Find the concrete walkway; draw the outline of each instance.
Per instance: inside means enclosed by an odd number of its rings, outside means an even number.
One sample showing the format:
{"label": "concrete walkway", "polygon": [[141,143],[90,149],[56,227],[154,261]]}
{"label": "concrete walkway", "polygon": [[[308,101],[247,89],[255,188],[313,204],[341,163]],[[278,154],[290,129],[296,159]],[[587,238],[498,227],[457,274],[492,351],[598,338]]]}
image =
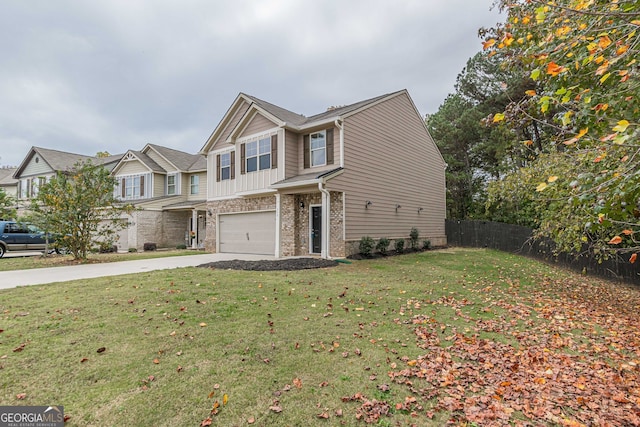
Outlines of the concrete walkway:
{"label": "concrete walkway", "polygon": [[46,268],[0,272],[0,289],[14,288],[18,286],[42,284],[100,277],[119,275],[185,267],[196,266],[211,262],[227,260],[257,260],[274,259],[276,257],[265,255],[229,254],[206,254],[168,257],[95,264],[86,264]]}

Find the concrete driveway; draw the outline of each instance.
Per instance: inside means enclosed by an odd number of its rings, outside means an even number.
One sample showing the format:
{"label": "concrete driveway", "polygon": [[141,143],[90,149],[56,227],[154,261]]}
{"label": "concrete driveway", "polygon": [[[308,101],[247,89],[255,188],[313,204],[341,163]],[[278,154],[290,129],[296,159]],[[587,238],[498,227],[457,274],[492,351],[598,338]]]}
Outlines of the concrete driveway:
{"label": "concrete driveway", "polygon": [[209,253],[202,254],[116,262],[96,264],[87,264],[46,268],[0,272],[0,289],[14,288],[18,286],[42,284],[100,277],[146,272],[157,270],[196,266],[211,262],[227,260],[272,260],[277,258],[272,256],[264,255],[232,254],[216,254]]}

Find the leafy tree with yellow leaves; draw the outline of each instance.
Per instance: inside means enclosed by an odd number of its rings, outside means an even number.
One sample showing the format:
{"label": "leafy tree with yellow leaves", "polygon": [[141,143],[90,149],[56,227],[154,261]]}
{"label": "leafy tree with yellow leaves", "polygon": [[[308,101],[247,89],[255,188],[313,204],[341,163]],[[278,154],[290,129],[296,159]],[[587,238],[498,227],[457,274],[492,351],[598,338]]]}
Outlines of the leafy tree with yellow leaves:
{"label": "leafy tree with yellow leaves", "polygon": [[[586,245],[599,254],[621,254],[634,263],[640,248],[640,86],[638,57],[640,52],[640,4],[636,1],[608,0],[498,0],[498,5],[507,15],[506,22],[493,29],[484,32],[484,47],[489,55],[499,53],[506,63],[513,62],[528,67],[530,79],[538,85],[527,92],[533,105],[543,113],[552,112],[551,118],[542,124],[554,129],[552,143],[556,145],[557,170],[548,170],[539,160],[532,165],[526,189],[548,208],[540,213],[540,234],[553,238],[562,250]],[[494,115],[492,122],[508,126],[517,114],[527,113],[516,107]]]}

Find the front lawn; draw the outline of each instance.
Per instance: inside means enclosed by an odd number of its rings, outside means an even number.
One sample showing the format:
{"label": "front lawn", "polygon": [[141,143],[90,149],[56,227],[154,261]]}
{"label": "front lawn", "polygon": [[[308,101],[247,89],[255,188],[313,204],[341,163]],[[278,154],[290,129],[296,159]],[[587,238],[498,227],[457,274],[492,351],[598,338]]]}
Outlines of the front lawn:
{"label": "front lawn", "polygon": [[185,268],[0,291],[0,405],[64,405],[69,426],[198,426],[415,425],[545,425],[588,425],[606,421],[615,426],[639,423],[640,334],[637,326],[640,293],[635,289],[569,273],[529,259],[488,250],[450,249],[352,263],[326,269],[285,272],[255,272]]}

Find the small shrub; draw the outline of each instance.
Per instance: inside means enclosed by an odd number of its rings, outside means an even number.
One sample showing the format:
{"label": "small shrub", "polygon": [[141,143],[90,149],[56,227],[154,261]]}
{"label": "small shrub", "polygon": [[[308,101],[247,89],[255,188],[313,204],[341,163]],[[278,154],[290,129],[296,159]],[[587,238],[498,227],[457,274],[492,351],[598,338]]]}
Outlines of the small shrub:
{"label": "small shrub", "polygon": [[128,252],[131,253],[135,253],[137,252],[137,248],[133,247],[132,247],[128,249]]}
{"label": "small shrub", "polygon": [[99,253],[116,253],[117,251],[117,247],[118,246],[107,243],[101,243],[98,249]]}
{"label": "small shrub", "polygon": [[379,239],[378,243],[376,245],[376,249],[380,254],[385,255],[387,254],[387,249],[390,243],[389,239],[384,237]]}
{"label": "small shrub", "polygon": [[412,227],[414,228],[411,228],[409,236],[410,236],[410,246],[412,250],[417,250],[418,248],[419,231],[416,227]]}
{"label": "small shrub", "polygon": [[431,244],[430,240],[424,240],[422,243],[422,249],[425,250],[429,250],[431,248]]}
{"label": "small shrub", "polygon": [[143,247],[144,251],[155,251],[157,248],[157,244],[155,243],[144,243]]}
{"label": "small shrub", "polygon": [[397,239],[394,244],[395,246],[395,250],[397,253],[401,253],[404,252],[404,247],[405,243],[404,239]]}
{"label": "small shrub", "polygon": [[375,244],[374,240],[370,237],[369,236],[365,236],[361,238],[359,245],[359,250],[360,254],[367,257],[370,256],[375,245]]}
{"label": "small shrub", "polygon": [[179,244],[181,245],[177,245],[176,249],[177,249],[181,250],[186,249],[186,245],[184,244]]}

